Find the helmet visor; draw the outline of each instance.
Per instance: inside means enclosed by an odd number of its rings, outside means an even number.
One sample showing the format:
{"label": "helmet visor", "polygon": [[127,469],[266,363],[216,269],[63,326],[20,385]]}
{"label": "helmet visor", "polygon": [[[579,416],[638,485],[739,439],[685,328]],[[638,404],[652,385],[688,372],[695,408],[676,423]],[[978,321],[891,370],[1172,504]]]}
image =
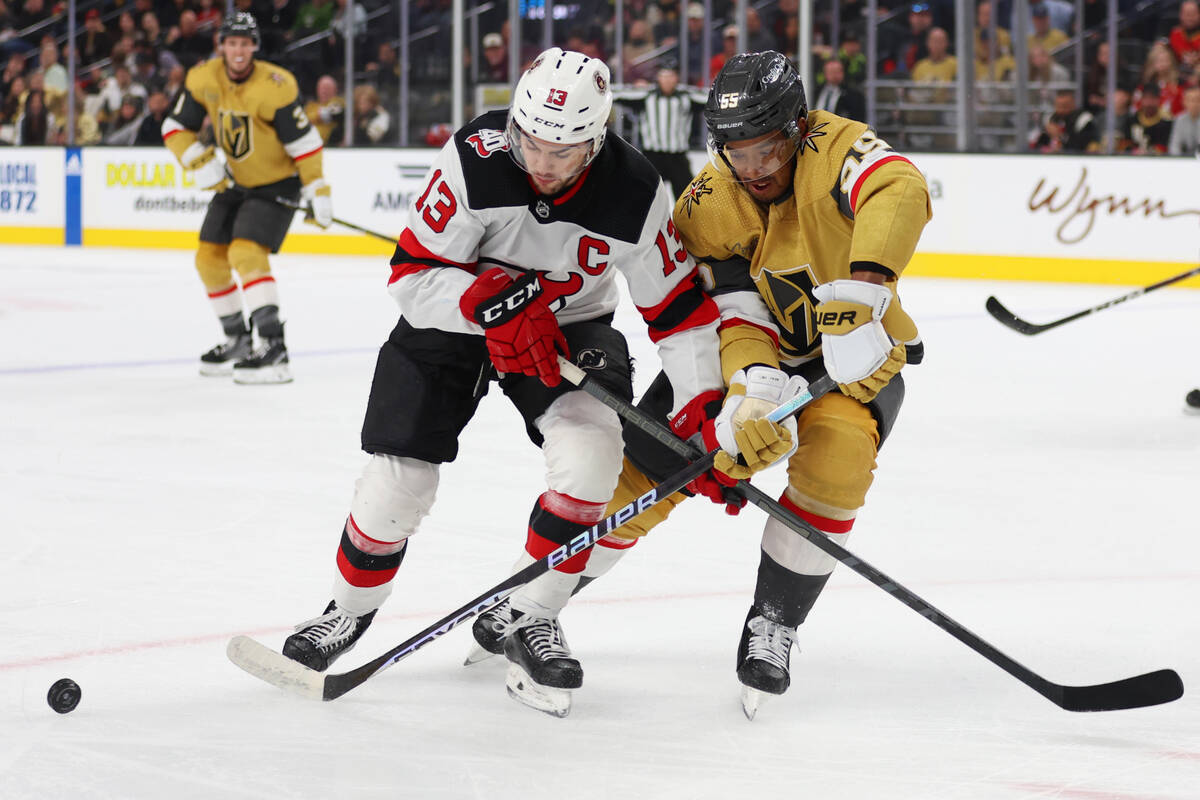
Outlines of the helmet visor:
{"label": "helmet visor", "polygon": [[748,183],[762,180],[791,165],[801,140],[800,135],[786,136],[781,130],[748,140],[733,141],[721,144],[709,137],[707,146],[710,162],[719,176],[738,183]]}
{"label": "helmet visor", "polygon": [[532,137],[521,128],[510,115],[506,130],[510,155],[517,165],[540,182],[546,184],[553,182],[569,180],[579,174],[588,166],[594,155],[594,142],[588,141],[571,144],[556,143]]}

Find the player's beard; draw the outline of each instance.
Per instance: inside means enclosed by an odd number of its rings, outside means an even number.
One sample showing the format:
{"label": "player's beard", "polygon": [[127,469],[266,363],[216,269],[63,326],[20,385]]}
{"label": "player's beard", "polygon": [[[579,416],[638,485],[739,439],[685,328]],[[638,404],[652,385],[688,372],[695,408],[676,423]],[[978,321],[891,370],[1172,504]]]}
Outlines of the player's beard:
{"label": "player's beard", "polygon": [[245,59],[243,67],[240,71],[236,70],[227,57],[223,57],[225,67],[227,75],[230,79],[236,81],[244,79],[250,75],[254,67],[254,58],[252,54]]}
{"label": "player's beard", "polygon": [[795,165],[795,158],[789,164],[764,177],[751,181],[743,181],[742,185],[755,201],[765,203],[770,203],[781,197],[788,191],[793,180]]}

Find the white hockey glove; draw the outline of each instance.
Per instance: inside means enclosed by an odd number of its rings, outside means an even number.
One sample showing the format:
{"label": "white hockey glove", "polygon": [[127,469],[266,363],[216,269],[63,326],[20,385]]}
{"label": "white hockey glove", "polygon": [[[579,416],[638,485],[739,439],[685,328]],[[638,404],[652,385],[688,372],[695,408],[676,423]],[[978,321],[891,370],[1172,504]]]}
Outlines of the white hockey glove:
{"label": "white hockey glove", "polygon": [[210,145],[206,146],[197,141],[184,150],[180,160],[184,168],[192,171],[195,183],[203,190],[220,192],[231,187],[232,183],[226,170],[223,152]]}
{"label": "white hockey glove", "polygon": [[824,363],[829,374],[838,384],[843,393],[863,403],[870,402],[906,363],[906,343],[913,344],[919,342],[916,326],[895,300],[890,287],[844,278],[815,287],[814,294],[820,302],[816,309],[817,326],[821,334]]}
{"label": "white hockey glove", "polygon": [[[736,371],[731,378],[722,409],[713,422],[710,435],[706,430],[706,443],[710,449],[718,444],[723,451],[714,462],[714,468],[735,479],[743,479],[792,454],[797,447],[797,427],[795,417],[790,417],[778,424],[765,418],[774,408],[806,390],[808,384],[802,377],[790,377],[780,370],[763,365]],[[740,454],[743,464],[736,460]]]}
{"label": "white hockey glove", "polygon": [[331,189],[324,179],[319,178],[302,187],[302,196],[309,206],[305,221],[311,221],[322,228],[329,228],[333,221],[333,216],[331,196]]}

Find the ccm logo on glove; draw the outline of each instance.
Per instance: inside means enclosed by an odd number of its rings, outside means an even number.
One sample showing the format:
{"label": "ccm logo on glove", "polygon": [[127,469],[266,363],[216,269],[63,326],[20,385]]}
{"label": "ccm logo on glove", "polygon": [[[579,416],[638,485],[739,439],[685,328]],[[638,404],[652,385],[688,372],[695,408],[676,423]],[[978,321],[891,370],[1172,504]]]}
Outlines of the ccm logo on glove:
{"label": "ccm logo on glove", "polygon": [[488,303],[477,307],[475,311],[479,324],[485,328],[497,327],[512,319],[524,306],[542,293],[542,287],[539,281],[535,278],[526,278],[514,283],[508,292],[497,295]]}

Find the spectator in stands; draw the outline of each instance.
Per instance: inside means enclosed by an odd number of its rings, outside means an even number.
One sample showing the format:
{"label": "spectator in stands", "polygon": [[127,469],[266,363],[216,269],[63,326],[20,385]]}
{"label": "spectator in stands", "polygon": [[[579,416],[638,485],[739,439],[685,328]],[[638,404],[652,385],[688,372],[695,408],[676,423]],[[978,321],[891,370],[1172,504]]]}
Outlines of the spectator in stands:
{"label": "spectator in stands", "polygon": [[983,45],[975,51],[975,81],[999,83],[1008,81],[1016,69],[1016,63],[1012,56],[999,47],[993,48],[989,46],[990,29],[986,28],[977,31]]}
{"label": "spectator in stands", "polygon": [[653,23],[652,35],[655,42],[658,46],[671,47],[678,43],[680,27],[679,7],[678,0],[658,0],[657,5],[659,12],[658,19]]}
{"label": "spectator in stands", "polygon": [[139,42],[144,44],[156,51],[166,46],[167,34],[162,29],[159,18],[156,13],[149,11],[142,14]]}
{"label": "spectator in stands", "polygon": [[1168,145],[1168,154],[1175,155],[1200,156],[1200,86],[1194,85],[1185,89],[1183,97],[1184,112],[1173,119],[1171,134]]}
{"label": "spectator in stands", "polygon": [[167,78],[162,90],[170,101],[174,101],[179,92],[183,87],[186,76],[186,71],[181,64],[176,63],[171,66],[167,72]]}
{"label": "spectator in stands", "polygon": [[479,72],[479,81],[485,83],[508,83],[508,53],[504,46],[503,37],[498,33],[489,33],[483,37],[482,44],[483,57]]}
{"label": "spectator in stands", "polygon": [[1044,5],[1039,5],[1031,9],[1033,32],[1027,36],[1027,46],[1030,51],[1036,46],[1044,48],[1047,52],[1051,52],[1067,42],[1068,38],[1065,32],[1051,26],[1049,13],[1049,9]]}
{"label": "spectator in stands", "polygon": [[195,9],[197,28],[200,32],[211,34],[218,29],[222,19],[222,11],[224,7],[224,1],[219,9],[213,0],[198,0]]}
{"label": "spectator in stands", "polygon": [[[1113,95],[1114,114],[1113,133],[1114,142],[1111,151],[1115,154],[1129,153],[1133,149],[1133,144],[1129,137],[1132,125],[1133,115],[1131,108],[1131,92],[1127,87],[1117,86]],[[1108,152],[1107,120],[1108,116],[1107,106],[1102,96],[1100,112],[1096,114],[1095,123],[1097,134],[1101,139],[1101,145],[1099,149],[1103,152]]]}
{"label": "spectator in stands", "polygon": [[[1084,82],[1084,92],[1085,106],[1096,115],[1105,105],[1105,99],[1107,95],[1107,74],[1109,59],[1109,50],[1107,42],[1100,42],[1096,49],[1095,55],[1090,59]],[[1118,59],[1117,66],[1117,83],[1122,86],[1137,82],[1136,74],[1131,74],[1127,66]]]}
{"label": "spectator in stands", "polygon": [[[1072,21],[1074,14],[1074,4],[1062,0],[1029,0],[1028,5],[1030,15],[1027,21],[1027,26],[1032,27],[1033,21],[1033,15],[1043,8],[1048,13],[1050,27],[1068,33],[1072,31]],[[1009,21],[1010,27],[1015,25],[1015,5]]]}
{"label": "spectator in stands", "polygon": [[1068,82],[1071,78],[1068,69],[1054,61],[1049,54],[1048,50],[1039,45],[1031,45],[1029,49],[1029,69],[1028,78],[1030,87],[1035,88],[1039,85]]}
{"label": "spectator in stands", "polygon": [[120,13],[117,19],[116,31],[115,35],[119,38],[125,36],[136,38],[138,31],[138,25],[131,11],[125,10]]}
{"label": "spectator in stands", "polygon": [[1165,113],[1161,105],[1160,90],[1156,84],[1150,83],[1141,87],[1140,105],[1132,119],[1129,138],[1133,141],[1133,154],[1138,155],[1159,155],[1167,153],[1171,134],[1172,121]]}
{"label": "spectator in stands", "polygon": [[1035,150],[1045,153],[1075,153],[1094,152],[1099,148],[1098,136],[1093,115],[1085,109],[1076,109],[1073,90],[1061,90],[1055,96],[1054,113],[1047,118],[1039,135],[1032,145]]}
{"label": "spectator in stands", "polygon": [[169,36],[168,46],[186,69],[212,56],[214,52],[214,45],[211,33],[205,33],[198,30],[195,12],[188,9],[181,13],[176,35],[172,40]]}
{"label": "spectator in stands", "polygon": [[[20,10],[14,15],[14,28],[18,31],[24,30],[48,19],[51,15],[51,10],[47,9],[42,0],[24,0],[24,3],[19,5]],[[44,132],[40,143],[44,143]]]}
{"label": "spectator in stands", "polygon": [[22,107],[21,98],[27,91],[25,78],[21,75],[16,75],[8,84],[3,97],[0,101],[0,143],[10,145],[16,144],[17,134],[17,124],[20,118]]}
{"label": "spectator in stands", "polygon": [[261,42],[259,55],[270,61],[276,61],[283,58],[286,45],[297,16],[298,4],[295,0],[265,0],[264,7],[257,17],[260,27]]}
{"label": "spectator in stands", "polygon": [[100,101],[97,116],[103,127],[105,135],[111,133],[113,129],[109,123],[119,115],[121,106],[126,96],[137,96],[143,101],[147,95],[146,89],[132,79],[132,72],[123,64],[115,67],[111,76],[105,80],[100,90]]}
{"label": "spectator in stands", "polygon": [[914,65],[911,76],[912,81],[922,83],[949,83],[955,80],[958,71],[957,58],[949,54],[949,37],[944,29],[936,27],[928,31],[926,45],[929,55]]}
{"label": "spectator in stands", "polygon": [[865,97],[855,89],[845,85],[845,66],[840,59],[828,59],[823,66],[823,83],[817,94],[813,108],[831,112],[837,115],[865,123],[866,112]]}
{"label": "spectator in stands", "polygon": [[68,88],[69,78],[65,67],[58,62],[58,48],[52,36],[46,36],[42,41],[39,53],[39,68],[43,73],[44,88],[47,92],[65,94]]}
{"label": "spectator in stands", "polygon": [[753,5],[748,5],[746,10],[747,52],[760,52],[772,49],[775,44],[774,38],[764,26],[760,15]]}
{"label": "spectator in stands", "polygon": [[8,96],[9,89],[15,80],[21,79],[23,85],[23,77],[26,71],[25,56],[19,53],[11,53],[8,57],[3,71],[0,75],[0,103]]}
{"label": "spectator in stands", "polygon": [[724,28],[722,36],[722,50],[712,56],[710,60],[708,82],[712,82],[727,60],[737,54],[738,50],[737,42],[738,36],[738,29],[736,25],[729,25]]}
{"label": "spectator in stands", "polygon": [[84,30],[77,37],[77,47],[79,63],[86,66],[109,56],[112,46],[112,40],[100,16],[99,9],[91,8],[85,13]]}
{"label": "spectator in stands", "polygon": [[655,74],[657,67],[654,59],[649,57],[655,48],[650,25],[645,19],[635,19],[629,26],[628,35],[622,51],[624,62],[625,80],[632,83],[649,82]]}
{"label": "spectator in stands", "polygon": [[1158,90],[1158,100],[1155,101],[1156,111],[1161,109],[1168,119],[1178,113],[1182,112],[1182,91],[1179,79],[1179,73],[1174,53],[1168,45],[1160,41],[1152,46],[1148,54],[1143,70],[1141,84],[1134,94],[1134,106],[1137,111],[1142,111],[1142,99],[1148,86],[1155,86]]}
{"label": "spectator in stands", "polygon": [[155,90],[150,93],[146,101],[147,112],[142,118],[133,142],[134,146],[162,146],[162,125],[169,109],[169,98],[160,90]]}
{"label": "spectator in stands", "polygon": [[156,88],[163,82],[159,76],[158,62],[153,49],[145,45],[139,45],[138,51],[135,56],[135,69],[132,76],[135,83],[139,84],[149,90]]}
{"label": "spectator in stands", "polygon": [[1195,0],[1184,0],[1179,7],[1179,24],[1170,31],[1169,43],[1180,65],[1180,70],[1189,77],[1196,76],[1200,65],[1200,4]]}
{"label": "spectator in stands", "polygon": [[[820,58],[820,65],[831,58],[836,58],[842,62],[845,75],[845,82],[847,86],[860,87],[866,76],[866,57],[863,52],[859,36],[853,29],[843,31],[841,43],[835,54],[830,47],[818,46],[813,47],[814,55]],[[823,81],[823,76],[817,75],[818,84]]]}
{"label": "spectator in stands", "polygon": [[927,43],[929,32],[933,26],[933,11],[929,2],[916,2],[909,6],[907,35],[900,41],[892,72],[895,76],[910,75],[918,62],[927,58],[929,54]]}
{"label": "spectator in stands", "polygon": [[[53,100],[47,99],[47,106],[51,123],[46,143],[57,147],[69,145],[67,133],[66,95],[62,95]],[[84,109],[77,94],[75,109],[75,135],[73,143],[76,146],[87,146],[101,143],[99,126],[95,118]]]}
{"label": "spectator in stands", "polygon": [[366,64],[363,75],[366,82],[375,87],[380,98],[381,105],[390,113],[398,109],[398,101],[400,70],[396,48],[391,41],[382,41],[378,46],[375,58]]}
{"label": "spectator in stands", "polygon": [[[975,46],[976,59],[978,59],[982,50],[990,48],[990,42],[988,38],[991,29],[992,7],[990,0],[981,0],[976,9]],[[997,24],[996,29],[996,52],[997,58],[1001,55],[1010,55],[1012,51],[1011,37],[1009,31]]]}
{"label": "spectator in stands", "polygon": [[390,118],[386,111],[380,106],[378,94],[374,87],[359,85],[354,89],[354,120],[355,126],[352,142],[355,146],[384,145],[390,126]]}
{"label": "spectator in stands", "polygon": [[16,124],[17,134],[15,143],[19,146],[31,146],[46,145],[49,131],[49,115],[45,103],[44,90],[34,88],[29,90],[25,98],[23,111]]}
{"label": "spectator in stands", "polygon": [[[697,85],[706,85],[706,73],[703,62],[705,34],[706,29],[703,4],[696,2],[690,2],[687,7],[687,75],[690,83]],[[794,52],[794,47],[792,51],[784,50],[782,52]]]}
{"label": "spectator in stands", "polygon": [[144,97],[130,93],[125,95],[122,99],[116,115],[105,125],[103,141],[107,145],[131,146],[136,138],[142,119]]}
{"label": "spectator in stands", "polygon": [[316,83],[316,98],[307,102],[304,109],[306,115],[327,145],[341,145],[344,137],[345,100],[338,92],[338,84],[330,74],[320,76]]}
{"label": "spectator in stands", "polygon": [[293,39],[328,30],[331,26],[336,9],[332,0],[307,0],[298,9],[292,29]]}

